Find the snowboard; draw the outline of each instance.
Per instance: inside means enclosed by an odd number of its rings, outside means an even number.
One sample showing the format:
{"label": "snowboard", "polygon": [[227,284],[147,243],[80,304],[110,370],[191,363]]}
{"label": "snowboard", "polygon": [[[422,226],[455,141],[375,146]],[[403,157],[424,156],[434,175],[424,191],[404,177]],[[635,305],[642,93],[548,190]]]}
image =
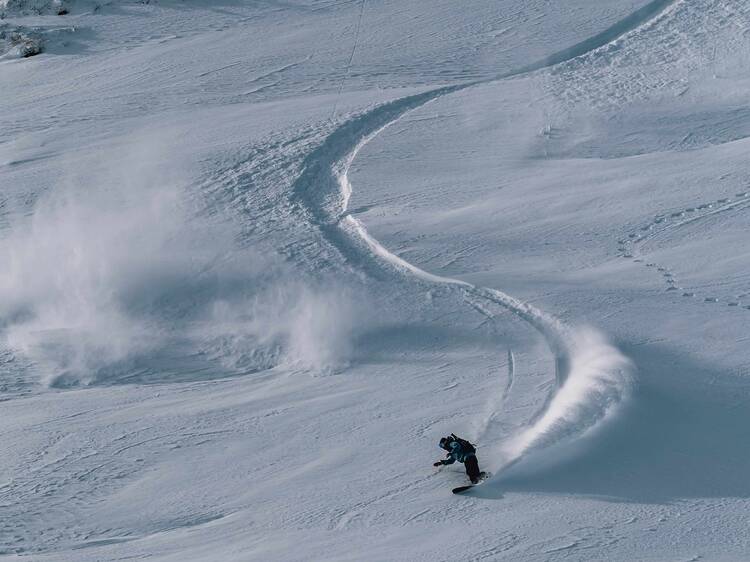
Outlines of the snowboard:
{"label": "snowboard", "polygon": [[490,477],[492,473],[486,472],[481,472],[480,475],[480,480],[475,484],[471,484],[457,487],[452,490],[452,494],[460,494],[475,487],[480,485]]}

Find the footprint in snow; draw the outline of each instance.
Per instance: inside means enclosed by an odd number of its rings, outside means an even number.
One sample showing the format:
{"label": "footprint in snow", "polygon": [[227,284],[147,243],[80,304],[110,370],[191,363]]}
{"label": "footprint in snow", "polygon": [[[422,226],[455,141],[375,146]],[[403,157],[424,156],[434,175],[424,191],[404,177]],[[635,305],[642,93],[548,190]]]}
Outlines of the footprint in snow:
{"label": "footprint in snow", "polygon": [[[683,210],[669,213],[660,213],[655,215],[652,221],[639,228],[639,232],[630,232],[627,239],[619,239],[617,242],[619,246],[617,250],[623,258],[634,258],[632,251],[628,248],[628,244],[634,245],[646,240],[649,236],[648,232],[653,230],[659,225],[663,223],[669,218],[678,218],[683,217],[688,213],[695,213],[699,211],[705,211],[713,208],[718,204],[725,204],[731,202],[731,198],[725,197],[710,203],[704,203],[692,207],[688,207]],[[658,266],[656,263],[646,262],[645,267],[656,267],[667,283],[666,291],[674,291],[680,289],[672,273],[667,268]],[[748,297],[750,293],[735,296],[736,301],[729,301],[726,306],[733,307],[741,307],[750,310],[750,305],[742,305],[738,300]],[[710,303],[720,303],[720,297],[706,297],[703,302]],[[735,198],[741,198],[750,197],[750,191],[736,193]],[[691,298],[697,295],[693,292],[682,292],[683,297]],[[643,259],[638,258],[633,261],[639,263],[644,263]]]}

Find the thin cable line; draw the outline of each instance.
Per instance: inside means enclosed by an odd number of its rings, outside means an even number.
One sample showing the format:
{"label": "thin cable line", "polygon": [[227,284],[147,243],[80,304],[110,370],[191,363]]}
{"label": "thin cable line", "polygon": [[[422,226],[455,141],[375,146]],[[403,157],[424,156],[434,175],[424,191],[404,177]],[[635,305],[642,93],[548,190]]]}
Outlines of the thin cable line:
{"label": "thin cable line", "polygon": [[342,92],[344,84],[349,75],[356,50],[357,49],[366,0],[361,0],[360,9],[355,31],[354,44],[347,63],[345,72],[339,85],[338,91],[334,102],[334,106],[329,120],[333,121],[337,108],[338,102]]}

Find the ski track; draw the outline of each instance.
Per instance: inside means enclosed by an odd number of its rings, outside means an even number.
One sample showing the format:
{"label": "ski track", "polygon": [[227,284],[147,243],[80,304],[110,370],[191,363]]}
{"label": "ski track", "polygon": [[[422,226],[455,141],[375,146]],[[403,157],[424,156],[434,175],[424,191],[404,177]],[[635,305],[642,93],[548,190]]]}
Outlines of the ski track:
{"label": "ski track", "polygon": [[[303,171],[293,185],[292,197],[312,224],[316,225],[350,265],[377,277],[398,273],[429,285],[447,286],[462,293],[465,300],[491,303],[513,312],[543,335],[555,359],[555,381],[543,405],[532,417],[530,424],[504,452],[501,468],[509,467],[534,449],[584,433],[610,415],[614,407],[627,397],[630,385],[629,362],[600,335],[590,331],[582,335],[538,308],[495,289],[480,287],[461,280],[432,274],[392,253],[368,233],[365,226],[348,211],[352,190],[347,171],[360,150],[383,130],[407,114],[441,97],[475,86],[526,74],[562,63],[593,52],[657,21],[682,0],[654,0],[595,36],[520,69],[487,79],[440,87],[385,103],[350,119],[332,131],[320,146],[308,154],[303,163]],[[481,306],[473,306],[489,318],[494,317]]]}
{"label": "ski track", "polygon": [[512,349],[508,349],[507,353],[508,363],[508,380],[505,388],[503,394],[503,402],[505,402],[510,394],[512,390],[515,376],[515,362],[514,355]]}

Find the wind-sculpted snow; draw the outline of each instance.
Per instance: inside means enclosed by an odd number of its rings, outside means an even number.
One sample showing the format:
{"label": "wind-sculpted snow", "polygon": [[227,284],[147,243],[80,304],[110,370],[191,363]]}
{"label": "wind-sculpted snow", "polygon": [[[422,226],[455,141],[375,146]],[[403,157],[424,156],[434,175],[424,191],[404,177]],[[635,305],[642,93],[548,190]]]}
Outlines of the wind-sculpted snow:
{"label": "wind-sculpted snow", "polygon": [[[303,200],[307,207],[314,212],[316,220],[326,222],[338,220],[340,214],[346,209],[351,191],[345,172],[360,148],[385,128],[409,112],[424,105],[437,98],[485,83],[504,79],[536,71],[568,61],[596,50],[618,39],[661,15],[668,8],[678,0],[655,0],[591,38],[516,70],[504,73],[489,80],[474,81],[438,88],[395,100],[377,107],[340,125],[319,148],[310,153],[304,163],[304,171],[295,183],[294,194]],[[336,184],[319,185],[320,176],[328,174],[328,168],[333,169],[337,178],[343,182],[340,195],[337,189],[329,189]]]}
{"label": "wind-sculpted snow", "polygon": [[553,54],[542,60],[520,69],[518,73],[525,73],[565,62],[591,52],[603,46],[616,41],[627,34],[658,18],[666,9],[675,4],[678,0],[654,0],[597,34],[568,48]]}
{"label": "wind-sculpted snow", "polygon": [[[368,270],[389,268],[425,283],[450,286],[467,297],[497,304],[524,319],[544,336],[555,359],[555,383],[542,408],[528,427],[499,453],[500,468],[512,465],[531,453],[573,440],[590,431],[615,412],[615,407],[627,398],[632,382],[630,362],[600,333],[592,329],[574,330],[540,309],[495,289],[478,287],[464,281],[431,274],[392,253],[369,234],[364,225],[346,210],[353,189],[347,175],[349,167],[362,147],[379,133],[409,112],[440,97],[483,83],[481,81],[440,88],[392,101],[347,121],[331,133],[324,143],[307,157],[303,172],[294,185],[294,196],[311,215],[312,219],[349,261]],[[593,37],[530,65],[496,78],[497,80],[530,72],[569,60],[599,48],[634,30],[660,14],[674,1],[656,0]]]}

